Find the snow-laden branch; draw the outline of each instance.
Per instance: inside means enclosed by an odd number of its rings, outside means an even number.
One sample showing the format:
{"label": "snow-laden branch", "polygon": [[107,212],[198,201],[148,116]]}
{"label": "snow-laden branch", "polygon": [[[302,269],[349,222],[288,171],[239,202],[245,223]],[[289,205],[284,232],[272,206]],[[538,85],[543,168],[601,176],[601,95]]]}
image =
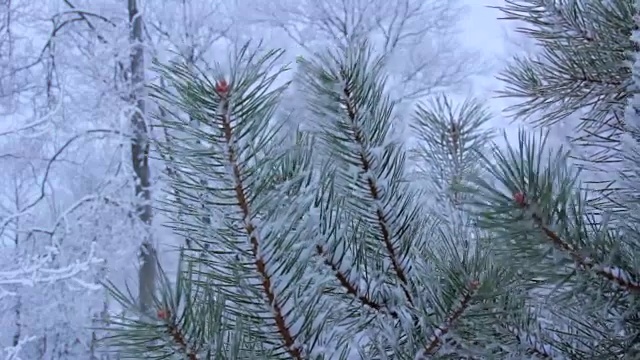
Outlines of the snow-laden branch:
{"label": "snow-laden branch", "polygon": [[83,261],[77,260],[75,262],[62,267],[51,267],[50,264],[58,253],[57,249],[53,248],[48,249],[47,254],[34,257],[28,265],[19,266],[15,269],[6,271],[0,271],[0,298],[15,295],[15,293],[2,289],[1,286],[25,286],[32,287],[37,284],[48,283],[53,283],[66,280],[71,280],[80,274],[89,270],[94,265],[103,263],[106,260],[96,257],[95,252],[95,242],[92,242],[90,252]]}
{"label": "snow-laden branch", "polygon": [[0,221],[0,235],[3,234],[8,224],[17,219],[28,214],[30,210],[36,206],[41,201],[45,198],[46,192],[46,185],[50,175],[52,167],[66,149],[77,140],[87,136],[96,135],[102,137],[106,135],[115,135],[129,137],[129,135],[120,131],[112,129],[90,129],[74,136],[67,140],[55,153],[48,161],[44,171],[43,177],[39,187],[39,193],[35,199],[34,199],[15,213],[5,218]]}
{"label": "snow-laden branch", "polygon": [[11,346],[4,348],[1,354],[3,354],[5,360],[22,360],[19,354],[24,346],[28,343],[33,341],[38,338],[35,336],[31,336],[29,337],[23,337],[15,346]]}
{"label": "snow-laden branch", "polygon": [[[46,228],[33,227],[27,231],[27,236],[29,237],[34,234],[39,233],[44,234],[50,237],[54,236],[59,228],[68,223],[68,216],[72,213],[83,207],[84,205],[97,202],[102,202],[105,204],[114,206],[123,207],[118,200],[115,200],[107,196],[99,194],[92,194],[83,197],[70,206],[59,215],[55,221],[50,227]],[[69,231],[64,230],[63,237]]]}
{"label": "snow-laden branch", "polygon": [[[38,136],[47,132],[51,131],[52,119],[54,115],[58,114],[62,107],[62,101],[58,101],[56,105],[52,110],[48,112],[43,116],[33,121],[13,127],[8,127],[5,129],[0,129],[0,136],[5,136],[13,134],[19,134],[25,136],[22,132],[29,130],[42,127],[37,134]],[[33,135],[29,135],[28,137],[33,137]]]}

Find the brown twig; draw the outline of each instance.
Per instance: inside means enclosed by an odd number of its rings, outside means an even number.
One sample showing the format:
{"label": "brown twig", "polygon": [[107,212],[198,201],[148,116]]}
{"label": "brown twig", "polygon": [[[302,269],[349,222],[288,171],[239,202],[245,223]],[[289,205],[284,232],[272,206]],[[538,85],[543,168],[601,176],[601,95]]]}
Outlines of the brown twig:
{"label": "brown twig", "polygon": [[[324,248],[320,245],[316,245],[316,253],[324,259],[324,263],[331,268],[338,281],[348,294],[358,299],[362,304],[380,312],[387,308],[386,307],[372,299],[367,294],[363,294],[357,285],[350,282],[348,276],[341,271],[340,270],[338,265],[330,259]],[[397,312],[387,309],[390,316],[395,319],[399,318]]]}
{"label": "brown twig", "polygon": [[640,283],[636,280],[640,277],[635,274],[631,274],[623,269],[613,266],[605,266],[597,263],[591,258],[583,255],[576,249],[568,243],[563,240],[559,235],[544,224],[541,216],[537,213],[533,209],[527,199],[523,198],[516,202],[521,209],[531,210],[531,217],[536,225],[541,229],[554,246],[567,254],[584,270],[589,270],[602,277],[614,283],[628,291],[640,293]]}
{"label": "brown twig", "polygon": [[469,306],[472,298],[476,291],[480,285],[480,281],[475,280],[470,283],[467,291],[460,300],[459,306],[454,309],[445,319],[441,325],[434,330],[434,334],[430,338],[427,344],[420,355],[415,358],[419,359],[425,359],[425,355],[434,355],[439,349],[444,337],[451,329],[454,324],[462,315]]}
{"label": "brown twig", "polygon": [[[392,241],[392,234],[389,228],[387,216],[384,214],[383,209],[377,208],[376,213],[377,222],[382,236],[382,240],[389,256],[393,268],[398,278],[402,284],[402,289],[410,305],[414,304],[409,289],[409,281],[405,272],[401,265]],[[354,139],[357,143],[364,147],[365,143],[364,135],[356,122],[357,110],[353,101],[352,91],[349,87],[350,79],[346,70],[341,70],[340,74],[342,78],[347,84],[343,89],[344,100],[348,117],[351,123]],[[380,196],[381,190],[372,178],[368,177],[367,182],[370,194],[375,201],[380,200]],[[371,169],[371,163],[364,152],[360,152],[360,165],[364,173],[368,173]]]}
{"label": "brown twig", "polygon": [[187,357],[188,360],[198,360],[195,350],[189,348],[187,343],[186,338],[181,330],[177,324],[175,324],[174,320],[171,316],[171,312],[167,310],[161,309],[156,313],[159,319],[164,321],[167,327],[167,332],[173,340]]}
{"label": "brown twig", "polygon": [[514,327],[503,324],[499,325],[515,337],[518,343],[522,343],[526,342],[528,344],[526,354],[535,355],[539,358],[552,360],[552,357],[548,350],[544,348],[544,344],[539,344],[536,339],[527,334],[523,334],[520,330]]}
{"label": "brown twig", "polygon": [[290,356],[294,359],[299,360],[303,360],[303,353],[301,348],[295,344],[295,337],[291,332],[287,324],[282,310],[272,289],[272,280],[266,268],[266,263],[260,252],[260,241],[257,229],[252,220],[252,216],[246,191],[242,178],[241,166],[238,161],[237,154],[238,154],[233,137],[233,129],[231,124],[228,95],[229,91],[229,85],[221,80],[216,85],[216,89],[222,99],[221,106],[222,111],[221,122],[224,138],[228,146],[227,154],[227,158],[232,169],[233,176],[235,183],[234,192],[243,217],[244,227],[250,241],[256,269],[262,280],[262,288],[272,309],[277,331],[282,338],[286,349]]}

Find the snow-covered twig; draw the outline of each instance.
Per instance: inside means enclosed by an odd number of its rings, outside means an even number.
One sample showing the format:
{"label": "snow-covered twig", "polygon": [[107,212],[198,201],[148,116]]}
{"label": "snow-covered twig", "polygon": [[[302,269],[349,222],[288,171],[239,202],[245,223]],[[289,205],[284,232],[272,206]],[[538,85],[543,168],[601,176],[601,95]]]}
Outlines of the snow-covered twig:
{"label": "snow-covered twig", "polygon": [[427,340],[427,345],[416,354],[415,359],[418,360],[424,360],[434,355],[440,347],[444,336],[448,333],[455,322],[460,318],[463,313],[469,306],[472,298],[480,285],[479,281],[475,280],[470,283],[467,291],[460,300],[458,306],[454,308],[451,312],[445,319],[440,326],[435,329],[433,335]]}
{"label": "snow-covered twig", "polygon": [[[60,111],[61,107],[62,101],[59,101],[54,109],[50,111],[46,114],[38,119],[23,125],[13,128],[4,129],[0,131],[0,136],[5,136],[13,134],[19,134],[27,130],[42,126],[50,123],[52,117]],[[40,131],[42,133],[50,130],[48,127]]]}
{"label": "snow-covered twig", "polygon": [[102,135],[109,134],[124,136],[128,136],[128,135],[120,131],[112,129],[91,129],[72,137],[63,144],[49,160],[46,166],[42,181],[40,183],[39,195],[32,201],[15,213],[3,219],[0,223],[0,235],[3,234],[8,224],[17,219],[28,214],[30,210],[45,198],[46,191],[45,191],[47,182],[54,164],[65,150],[75,141],[85,136],[100,134]]}
{"label": "snow-covered twig", "polygon": [[34,335],[29,337],[25,337],[20,340],[15,346],[6,347],[3,351],[5,360],[23,360],[19,355],[24,345],[28,343],[37,339]]}
{"label": "snow-covered twig", "polygon": [[[54,249],[51,249],[48,254],[37,258],[27,266],[12,270],[0,272],[0,286],[13,285],[34,287],[33,286],[40,283],[52,283],[71,279],[80,274],[87,271],[94,265],[103,263],[104,259],[95,257],[95,242],[93,242],[89,253],[84,261],[78,261],[63,267],[54,268],[48,267],[48,263],[52,261],[53,256],[58,252]],[[0,297],[12,295],[14,293],[0,289]]]}

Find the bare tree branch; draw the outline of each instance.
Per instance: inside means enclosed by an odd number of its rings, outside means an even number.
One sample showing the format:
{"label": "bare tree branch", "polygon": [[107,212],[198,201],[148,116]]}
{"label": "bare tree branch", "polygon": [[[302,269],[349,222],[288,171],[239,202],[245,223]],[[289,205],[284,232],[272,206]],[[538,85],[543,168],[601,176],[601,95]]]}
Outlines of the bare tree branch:
{"label": "bare tree branch", "polygon": [[445,1],[403,0],[391,2],[380,0],[367,1],[359,0],[299,1],[281,0],[267,0],[257,4],[258,14],[251,20],[256,23],[278,28],[285,32],[298,46],[312,55],[320,45],[328,43],[345,45],[365,39],[374,44],[379,52],[387,58],[394,81],[394,91],[399,93],[398,100],[410,100],[422,97],[444,88],[459,86],[472,74],[483,69],[485,65],[477,56],[461,47],[456,37],[458,21],[464,7],[460,1]]}
{"label": "bare tree branch", "polygon": [[86,136],[93,135],[102,135],[102,137],[107,134],[123,136],[124,134],[118,130],[108,129],[92,129],[73,136],[64,143],[54,154],[48,161],[44,173],[43,178],[40,182],[39,191],[39,195],[16,213],[5,218],[0,223],[0,236],[4,233],[7,225],[12,221],[26,214],[41,201],[46,197],[46,184],[48,180],[50,172],[55,162],[63,153],[66,149],[76,141]]}
{"label": "bare tree branch", "polygon": [[[17,269],[0,271],[0,286],[14,285],[31,286],[40,283],[50,283],[73,278],[79,274],[87,271],[92,265],[104,263],[104,259],[100,259],[95,256],[95,243],[92,243],[90,252],[82,262],[78,261],[63,267],[59,267],[53,268],[48,266],[52,261],[57,252],[56,248],[50,248],[46,254],[33,257],[30,261],[28,265],[17,266]],[[9,291],[3,291],[0,287],[0,297],[14,295],[14,293]]]}

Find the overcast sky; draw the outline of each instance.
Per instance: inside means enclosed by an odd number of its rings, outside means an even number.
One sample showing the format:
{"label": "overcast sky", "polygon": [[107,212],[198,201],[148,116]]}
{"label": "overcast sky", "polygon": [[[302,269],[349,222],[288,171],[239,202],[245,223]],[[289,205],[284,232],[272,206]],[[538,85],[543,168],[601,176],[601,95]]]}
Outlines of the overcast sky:
{"label": "overcast sky", "polygon": [[[495,80],[496,73],[504,67],[505,63],[516,51],[513,41],[518,36],[513,32],[515,25],[511,23],[496,19],[502,14],[496,9],[488,7],[504,5],[504,0],[466,0],[470,10],[461,23],[464,28],[466,45],[480,50],[486,59],[492,62],[494,68],[484,76],[480,77],[474,85],[473,94],[485,97],[493,97],[492,92],[502,85]],[[509,124],[509,120],[500,113],[507,105],[507,100],[491,98],[490,105],[495,117],[492,125],[496,128],[507,130],[512,139],[521,124]],[[507,41],[508,35],[511,42]]]}

